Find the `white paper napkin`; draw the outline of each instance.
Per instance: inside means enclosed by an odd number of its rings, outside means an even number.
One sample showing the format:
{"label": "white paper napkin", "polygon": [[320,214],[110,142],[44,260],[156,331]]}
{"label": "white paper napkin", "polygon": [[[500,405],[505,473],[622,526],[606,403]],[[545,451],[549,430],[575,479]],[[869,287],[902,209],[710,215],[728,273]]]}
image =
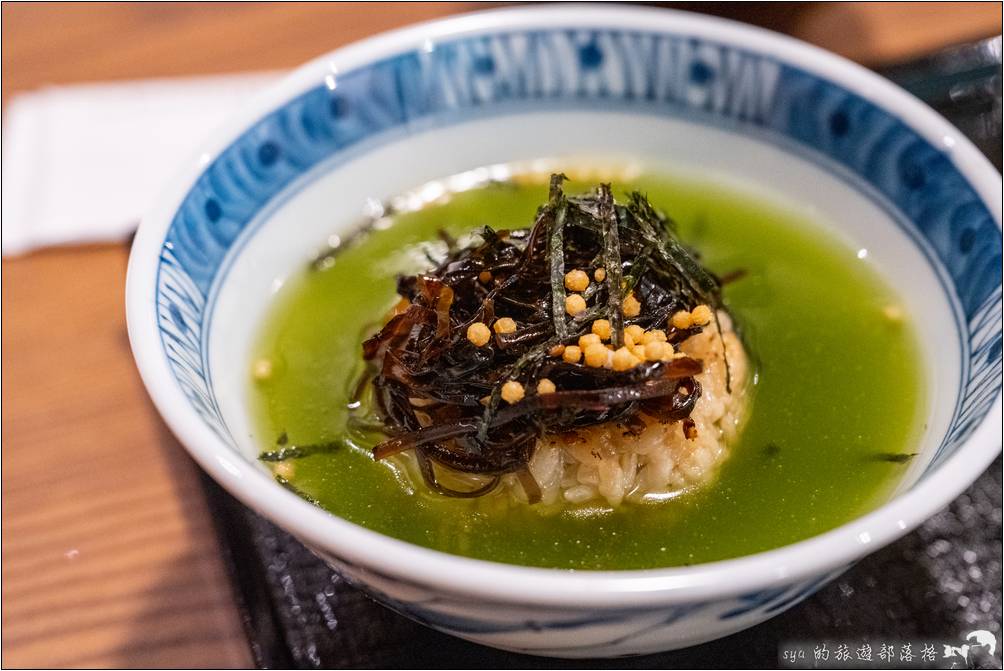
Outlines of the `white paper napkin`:
{"label": "white paper napkin", "polygon": [[40,246],[124,239],[182,162],[194,154],[206,136],[249,96],[280,77],[278,72],[51,87],[17,96],[4,110],[2,170],[2,255],[20,254]]}

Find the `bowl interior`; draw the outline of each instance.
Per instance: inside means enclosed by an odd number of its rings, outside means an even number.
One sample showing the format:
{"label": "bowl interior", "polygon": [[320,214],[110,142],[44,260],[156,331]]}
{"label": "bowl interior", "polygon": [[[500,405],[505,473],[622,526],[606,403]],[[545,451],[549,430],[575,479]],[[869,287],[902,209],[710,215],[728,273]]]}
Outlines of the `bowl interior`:
{"label": "bowl interior", "polygon": [[[903,483],[911,483],[930,462],[947,429],[960,381],[960,348],[955,309],[923,245],[872,192],[842,178],[827,164],[763,138],[686,121],[637,113],[567,112],[512,114],[410,134],[374,148],[346,161],[322,162],[276,198],[249,223],[210,296],[206,329],[209,363],[222,417],[238,450],[251,460],[271,438],[256,435],[248,414],[251,347],[274,295],[290,275],[302,272],[306,264],[335,235],[345,240],[364,223],[367,208],[410,190],[419,200],[437,195],[444,176],[462,174],[449,182],[461,185],[493,171],[474,168],[496,165],[495,173],[503,172],[506,165],[541,167],[546,156],[557,169],[573,166],[597,166],[619,171],[652,171],[711,180],[803,213],[845,243],[847,263],[870,263],[881,269],[912,315],[925,315],[925,336],[921,345],[927,380],[929,421],[916,449],[922,458],[914,460]],[[603,132],[609,128],[619,129],[615,135]],[[429,182],[433,188],[417,188]]]}
{"label": "bowl interior", "polygon": [[558,165],[587,160],[714,180],[803,213],[846,243],[849,263],[874,263],[923,326],[922,352],[927,374],[929,418],[903,487],[916,483],[958,450],[995,404],[1000,373],[1001,238],[999,205],[987,207],[1000,182],[959,133],[902,94],[887,89],[853,67],[804,47],[759,32],[678,15],[611,10],[512,12],[506,29],[482,20],[450,22],[380,39],[307,66],[275,92],[252,123],[235,131],[192,177],[164,221],[148,223],[166,230],[144,254],[157,255],[153,302],[165,367],[199,419],[218,437],[217,445],[252,462],[259,448],[247,411],[249,350],[273,295],[334,234],[344,237],[358,227],[372,204],[435,180],[484,167],[551,158]]}

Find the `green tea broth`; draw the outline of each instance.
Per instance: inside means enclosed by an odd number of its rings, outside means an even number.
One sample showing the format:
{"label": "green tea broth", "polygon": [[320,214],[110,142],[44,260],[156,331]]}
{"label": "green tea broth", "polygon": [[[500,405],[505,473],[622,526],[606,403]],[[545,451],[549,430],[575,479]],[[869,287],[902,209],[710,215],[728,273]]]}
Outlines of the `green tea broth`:
{"label": "green tea broth", "polygon": [[[540,510],[499,497],[454,500],[412,486],[390,467],[374,461],[368,452],[382,437],[353,438],[353,446],[286,461],[279,470],[292,487],[336,515],[389,536],[450,553],[514,564],[575,569],[636,569],[694,564],[746,555],[802,540],[851,520],[886,500],[906,470],[924,409],[923,376],[913,328],[877,271],[817,224],[776,205],[710,184],[654,174],[614,183],[615,197],[636,188],[677,222],[681,238],[700,252],[703,264],[721,276],[742,269],[746,275],[726,285],[723,297],[740,329],[756,373],[748,418],[712,484],[659,503]],[[262,451],[274,450],[278,440],[288,445],[317,445],[345,438],[352,386],[362,370],[360,344],[396,301],[395,277],[422,268],[425,245],[434,244],[441,228],[458,237],[486,225],[497,229],[529,227],[538,206],[548,198],[545,182],[492,184],[453,195],[445,202],[394,216],[391,226],[361,232],[326,262],[315,264],[286,282],[264,322],[254,349],[255,359],[271,361],[272,375],[249,383],[254,425]],[[572,181],[567,191],[582,191],[590,185]]]}

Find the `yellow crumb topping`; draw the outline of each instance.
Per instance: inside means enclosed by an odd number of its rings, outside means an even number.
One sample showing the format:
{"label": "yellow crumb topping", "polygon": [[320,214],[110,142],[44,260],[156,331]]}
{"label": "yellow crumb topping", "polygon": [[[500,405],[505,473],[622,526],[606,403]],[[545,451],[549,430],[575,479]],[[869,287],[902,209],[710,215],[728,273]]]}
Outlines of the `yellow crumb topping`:
{"label": "yellow crumb topping", "polygon": [[516,323],[512,318],[504,317],[496,320],[493,327],[496,333],[505,334],[514,333],[516,330]]}
{"label": "yellow crumb topping", "polygon": [[489,342],[491,335],[490,331],[487,325],[482,322],[474,322],[467,328],[467,337],[470,342],[476,346],[479,347],[483,346]]}
{"label": "yellow crumb topping", "polygon": [[585,290],[589,285],[589,276],[583,271],[578,269],[574,269],[565,274],[564,281],[565,286],[569,291],[580,292]]}
{"label": "yellow crumb topping", "polygon": [[605,319],[598,319],[593,322],[591,329],[592,333],[597,335],[602,340],[608,340],[611,336],[611,325],[609,321]]}
{"label": "yellow crumb topping", "polygon": [[607,356],[609,351],[603,344],[596,342],[585,348],[584,353],[585,362],[587,366],[598,368],[604,366],[607,360]]}
{"label": "yellow crumb topping", "polygon": [[537,393],[542,395],[545,394],[550,394],[556,392],[556,387],[554,383],[547,378],[541,378],[537,384]]}
{"label": "yellow crumb topping", "polygon": [[568,363],[578,363],[582,354],[582,350],[577,346],[574,345],[565,347],[562,356],[563,360]]}
{"label": "yellow crumb topping", "polygon": [[501,396],[503,400],[510,404],[514,404],[522,400],[525,395],[525,391],[523,385],[517,381],[510,380],[503,384],[501,391]]}
{"label": "yellow crumb topping", "polygon": [[584,298],[578,294],[571,294],[566,297],[565,302],[565,308],[567,313],[572,316],[578,315],[586,310],[586,303]]}
{"label": "yellow crumb topping", "polygon": [[691,313],[685,310],[681,310],[673,314],[671,318],[671,322],[674,327],[680,330],[690,328],[693,324],[693,319]]}
{"label": "yellow crumb topping", "polygon": [[639,359],[626,347],[621,347],[613,353],[612,367],[616,371],[625,371],[635,367],[640,363]]}
{"label": "yellow crumb topping", "polygon": [[702,326],[709,324],[713,318],[713,312],[709,306],[702,304],[695,307],[691,312],[691,317],[694,324]]}
{"label": "yellow crumb topping", "polygon": [[637,317],[641,311],[641,304],[634,295],[632,292],[623,300],[622,311],[625,317],[632,318]]}

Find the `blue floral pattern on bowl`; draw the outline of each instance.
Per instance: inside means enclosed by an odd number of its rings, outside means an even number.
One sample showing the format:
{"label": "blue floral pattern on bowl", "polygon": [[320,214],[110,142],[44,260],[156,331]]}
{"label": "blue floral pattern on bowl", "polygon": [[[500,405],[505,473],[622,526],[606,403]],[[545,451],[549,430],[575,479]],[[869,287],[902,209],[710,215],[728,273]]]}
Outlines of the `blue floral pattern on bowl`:
{"label": "blue floral pattern on bowl", "polygon": [[[796,605],[847,570],[847,566],[807,579],[768,589],[745,593],[730,599],[692,601],[656,608],[642,607],[596,610],[549,609],[518,604],[474,602],[464,596],[429,590],[423,586],[357,566],[323,552],[314,551],[338,569],[342,575],[395,611],[420,623],[450,634],[522,653],[560,657],[585,657],[630,655],[663,649],[659,644],[646,651],[653,641],[671,640],[682,635],[704,634],[706,638],[714,638],[738,631]],[[588,645],[577,638],[585,628],[599,631]],[[700,630],[694,631],[696,621],[701,621]]]}

